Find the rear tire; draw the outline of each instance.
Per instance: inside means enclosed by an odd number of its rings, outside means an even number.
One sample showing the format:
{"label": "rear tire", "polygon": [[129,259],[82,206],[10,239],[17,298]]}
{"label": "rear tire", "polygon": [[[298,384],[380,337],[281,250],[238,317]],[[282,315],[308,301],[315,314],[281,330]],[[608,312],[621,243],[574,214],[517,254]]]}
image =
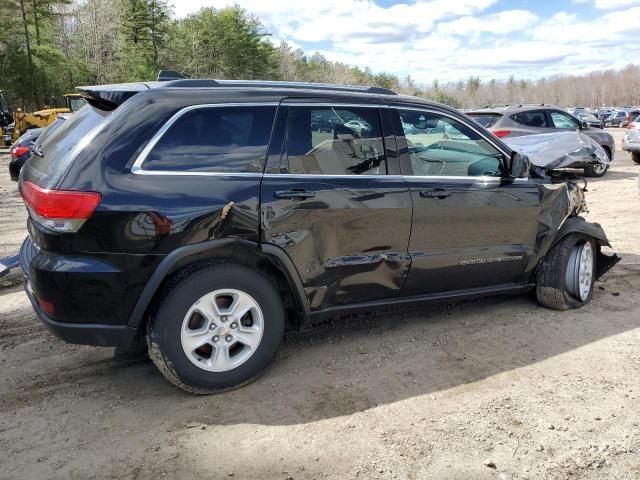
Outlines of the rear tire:
{"label": "rear tire", "polygon": [[631,152],[631,157],[632,161],[636,164],[640,164],[640,152],[634,152]]}
{"label": "rear tire", "polygon": [[272,283],[260,273],[243,266],[232,264],[219,264],[196,271],[179,280],[166,294],[149,326],[147,336],[149,355],[162,374],[173,384],[186,391],[197,394],[213,394],[237,388],[250,382],[263,373],[273,359],[283,336],[285,324],[285,314],[280,295]]}
{"label": "rear tire", "polygon": [[570,234],[560,240],[547,254],[539,266],[537,274],[536,294],[538,302],[545,307],[557,310],[565,310],[579,307],[589,302],[592,298],[595,279],[596,263],[596,250],[594,242],[591,237],[578,234]]}

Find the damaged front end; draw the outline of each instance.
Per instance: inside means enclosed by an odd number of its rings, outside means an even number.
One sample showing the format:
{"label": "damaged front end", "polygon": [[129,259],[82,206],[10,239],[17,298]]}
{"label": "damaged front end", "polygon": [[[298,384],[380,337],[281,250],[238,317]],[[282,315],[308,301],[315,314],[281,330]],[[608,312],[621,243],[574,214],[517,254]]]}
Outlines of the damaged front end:
{"label": "damaged front end", "polygon": [[562,132],[518,137],[506,139],[509,146],[522,155],[527,157],[531,165],[531,173],[538,185],[541,208],[534,252],[528,270],[533,272],[550,249],[565,236],[572,233],[579,233],[593,238],[597,244],[596,279],[600,277],[621,260],[615,253],[608,255],[602,253],[602,248],[611,246],[600,224],[588,222],[579,214],[587,213],[586,191],[587,183],[585,179],[563,169],[590,164],[609,164],[609,159],[602,147],[590,138],[577,132]]}
{"label": "damaged front end", "polygon": [[543,178],[549,176],[557,175],[561,169],[583,167],[587,165],[608,165],[610,161],[606,152],[595,140],[577,131],[560,132],[505,138],[505,143],[514,150],[527,157],[531,164],[531,170],[535,175]]}

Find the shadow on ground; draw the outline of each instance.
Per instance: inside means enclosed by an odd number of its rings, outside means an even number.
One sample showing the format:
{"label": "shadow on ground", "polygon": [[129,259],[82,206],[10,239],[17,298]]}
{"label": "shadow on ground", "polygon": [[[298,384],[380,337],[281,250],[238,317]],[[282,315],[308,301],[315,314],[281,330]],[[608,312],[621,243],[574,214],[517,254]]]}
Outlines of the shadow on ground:
{"label": "shadow on ground", "polygon": [[[115,401],[134,412],[143,409],[146,416],[162,418],[170,409],[172,420],[217,425],[243,423],[273,425],[306,423],[349,414],[413,397],[465,386],[498,374],[530,365],[640,326],[640,265],[620,265],[598,284],[593,302],[579,310],[557,312],[538,307],[532,295],[491,298],[454,304],[440,304],[422,308],[339,318],[308,333],[289,335],[285,340],[275,364],[257,381],[243,388],[220,395],[201,397],[184,394],[165,381],[149,360],[124,366],[105,356],[105,350],[91,347],[64,346],[56,365],[33,376],[27,375],[16,380],[12,388],[0,394],[0,406],[3,411],[13,411],[32,405],[46,397],[48,402],[71,392],[89,403],[97,398],[106,403]],[[31,322],[28,328],[49,343],[61,342],[44,332],[25,306],[21,314]]]}

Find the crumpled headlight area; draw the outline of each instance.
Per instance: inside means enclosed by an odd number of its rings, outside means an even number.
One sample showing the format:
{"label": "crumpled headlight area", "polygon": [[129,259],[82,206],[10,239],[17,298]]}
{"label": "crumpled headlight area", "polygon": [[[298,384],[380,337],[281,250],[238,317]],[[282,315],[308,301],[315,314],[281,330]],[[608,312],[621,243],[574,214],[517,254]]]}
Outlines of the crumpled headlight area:
{"label": "crumpled headlight area", "polygon": [[575,182],[568,181],[566,184],[569,203],[570,212],[570,216],[574,216],[584,212],[584,213],[588,212],[585,193],[586,191],[586,181],[582,186]]}

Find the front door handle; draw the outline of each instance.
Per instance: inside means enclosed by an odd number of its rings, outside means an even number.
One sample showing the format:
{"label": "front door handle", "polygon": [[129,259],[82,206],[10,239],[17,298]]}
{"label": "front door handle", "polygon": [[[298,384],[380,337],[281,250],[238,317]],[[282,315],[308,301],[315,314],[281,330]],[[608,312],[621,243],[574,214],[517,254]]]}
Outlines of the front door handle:
{"label": "front door handle", "polygon": [[442,189],[434,189],[432,190],[425,190],[420,192],[420,197],[425,198],[430,198],[443,199],[451,196],[452,195],[449,191]]}
{"label": "front door handle", "polygon": [[273,195],[277,199],[289,199],[302,200],[312,198],[315,196],[315,193],[306,191],[301,189],[293,189],[286,191],[275,191]]}

